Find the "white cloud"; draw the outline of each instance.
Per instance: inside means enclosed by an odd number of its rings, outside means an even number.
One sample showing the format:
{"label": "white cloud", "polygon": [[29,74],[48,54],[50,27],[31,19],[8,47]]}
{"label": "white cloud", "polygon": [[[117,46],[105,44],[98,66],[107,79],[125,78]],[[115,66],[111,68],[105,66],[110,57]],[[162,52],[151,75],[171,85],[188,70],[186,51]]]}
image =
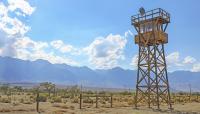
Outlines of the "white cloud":
{"label": "white cloud", "polygon": [[69,53],[73,55],[80,55],[81,52],[76,48],[71,45],[67,44],[66,45],[63,41],[59,40],[53,40],[55,41],[51,41],[50,44],[52,47],[58,50],[62,53]]}
{"label": "white cloud", "polygon": [[21,48],[25,49],[38,50],[43,49],[48,47],[48,43],[44,42],[39,42],[41,41],[38,42],[34,41],[27,37],[25,37],[17,39],[15,43],[14,44],[15,48],[17,49]]}
{"label": "white cloud", "polygon": [[0,29],[4,32],[9,36],[20,37],[24,35],[29,29],[30,31],[30,27],[27,26],[22,22],[18,19],[16,17],[12,18],[8,16],[8,8],[2,3],[0,3]]}
{"label": "white cloud", "polygon": [[[180,53],[176,51],[177,52],[173,52],[166,56],[166,60],[169,72],[170,71],[181,70],[185,70],[189,71],[198,72],[200,71],[200,64],[196,64],[196,60],[197,61],[194,57],[190,56],[187,56],[183,58],[180,57]],[[135,55],[132,59],[130,65],[134,67],[132,68],[135,69],[137,68],[138,56],[139,55]]]}
{"label": "white cloud", "polygon": [[126,44],[127,40],[123,37],[119,35],[113,35],[111,34],[104,38],[102,37],[100,37],[96,39],[87,47],[83,49],[88,55],[89,56],[89,60],[91,63],[91,64],[95,65],[96,68],[103,69],[112,68],[118,65],[118,60],[123,59],[124,59],[123,50]]}
{"label": "white cloud", "polygon": [[[8,5],[9,3],[8,9],[11,11],[15,11],[16,9],[20,9],[21,10],[23,14],[21,15],[25,14],[26,15],[30,15],[34,12],[35,8],[35,7],[30,6],[30,4],[26,1],[28,0],[8,0]],[[16,13],[18,14],[21,12]]]}
{"label": "white cloud", "polygon": [[186,64],[193,64],[196,60],[196,59],[190,56],[188,56],[184,58],[183,63]]}
{"label": "white cloud", "polygon": [[79,65],[78,63],[73,60],[63,56],[60,56],[56,55],[52,52],[46,52],[45,49],[46,49],[50,46],[49,45],[47,42],[35,41],[34,41],[27,37],[23,37],[25,38],[21,38],[17,39],[17,40],[14,44],[15,50],[16,48],[16,53],[15,57],[18,58],[25,60],[29,60],[33,61],[38,59],[42,59],[47,60],[52,63],[54,64],[55,63],[63,63],[71,65]]}
{"label": "white cloud", "polygon": [[63,41],[59,40],[54,40],[56,41],[51,41],[50,45],[51,43],[51,47],[52,46],[56,49],[57,49],[61,48],[64,44]]}
{"label": "white cloud", "polygon": [[31,52],[25,49],[19,49],[18,48],[17,53],[16,59],[17,58],[24,60],[29,60],[33,61],[39,59],[47,60],[52,63],[54,64],[56,63],[61,64],[65,63],[66,64],[76,66],[80,66],[78,65],[80,64],[75,61],[66,57],[62,56],[55,55],[53,52],[50,52],[48,53],[43,50],[39,50]]}
{"label": "white cloud", "polygon": [[71,45],[64,44],[64,42],[60,40],[57,40],[53,41],[50,43],[52,47],[53,46],[55,49],[59,49],[62,53],[65,53],[70,52],[74,50],[73,46]]}
{"label": "white cloud", "polygon": [[200,72],[200,63],[196,63],[198,64],[194,64],[191,71],[196,72]]}
{"label": "white cloud", "polygon": [[129,35],[134,36],[132,32],[129,30],[125,32],[124,36],[127,38]]}
{"label": "white cloud", "polygon": [[137,55],[133,56],[133,57],[131,61],[130,65],[133,66],[133,69],[137,69],[138,61],[138,55]]}
{"label": "white cloud", "polygon": [[[78,63],[73,60],[68,58],[69,57],[55,55],[52,51],[48,52],[45,50],[49,47],[49,43],[47,42],[35,41],[30,38],[25,36],[25,35],[30,29],[30,27],[26,25],[22,21],[17,18],[21,16],[29,16],[34,12],[35,8],[30,5],[26,0],[8,0],[8,4],[7,6],[2,2],[0,2],[0,55],[3,56],[8,56],[17,58],[25,60],[31,60],[42,59],[50,61],[52,63],[65,63],[71,65],[78,65]],[[68,49],[65,44],[62,48],[62,52],[68,51]],[[11,17],[7,14],[9,13],[13,13],[17,15],[18,17]]]}
{"label": "white cloud", "polygon": [[180,56],[179,52],[172,52],[174,53],[170,53],[167,57],[166,55],[166,61],[169,67],[176,66],[183,66],[180,61]]}
{"label": "white cloud", "polygon": [[15,56],[16,52],[16,50],[14,46],[14,44],[18,38],[20,38],[24,37],[24,35],[30,28],[31,27],[27,26],[21,21],[17,18],[15,17],[11,17],[7,14],[9,13],[13,13],[14,12],[10,12],[9,7],[9,3],[7,7],[3,2],[0,2],[0,44],[1,52],[1,56]]}

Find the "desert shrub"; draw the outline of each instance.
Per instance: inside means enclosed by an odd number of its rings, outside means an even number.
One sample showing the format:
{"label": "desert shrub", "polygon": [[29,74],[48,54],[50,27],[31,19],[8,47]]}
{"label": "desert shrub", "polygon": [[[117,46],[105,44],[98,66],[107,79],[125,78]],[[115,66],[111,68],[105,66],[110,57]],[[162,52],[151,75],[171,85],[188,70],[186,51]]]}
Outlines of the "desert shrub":
{"label": "desert shrub", "polygon": [[93,103],[93,100],[89,98],[85,98],[84,100],[83,98],[83,103]]}
{"label": "desert shrub", "polygon": [[30,97],[30,99],[34,99],[35,98],[32,94]]}
{"label": "desert shrub", "polygon": [[130,101],[130,99],[126,97],[127,98],[124,98],[125,103],[126,102]]}
{"label": "desert shrub", "polygon": [[27,93],[27,95],[31,95],[31,93]]}
{"label": "desert shrub", "polygon": [[38,99],[40,103],[41,102],[46,102],[47,100],[47,96],[43,95],[40,95]]}
{"label": "desert shrub", "polygon": [[5,103],[11,103],[11,100],[8,98],[2,98],[1,97],[0,102]]}
{"label": "desert shrub", "polygon": [[128,100],[128,105],[134,105],[134,100]]}
{"label": "desert shrub", "polygon": [[110,97],[103,97],[103,100],[108,101],[110,101]]}
{"label": "desert shrub", "polygon": [[74,106],[70,106],[70,109],[73,110],[76,108]]}
{"label": "desert shrub", "polygon": [[61,98],[70,98],[70,95],[62,95]]}
{"label": "desert shrub", "polygon": [[24,100],[23,104],[32,104],[32,102],[27,100]]}
{"label": "desert shrub", "polygon": [[79,101],[79,99],[77,98],[73,98],[71,102],[74,103],[78,103]]}
{"label": "desert shrub", "polygon": [[52,103],[56,102],[57,103],[61,103],[62,101],[61,97],[52,97],[51,100]]}
{"label": "desert shrub", "polygon": [[62,101],[63,103],[67,103],[67,99],[63,99]]}
{"label": "desert shrub", "polygon": [[94,92],[90,90],[85,92],[87,94],[94,94]]}
{"label": "desert shrub", "polygon": [[104,91],[100,91],[99,94],[106,94],[106,92]]}
{"label": "desert shrub", "polygon": [[9,109],[1,109],[0,112],[11,112],[11,110]]}
{"label": "desert shrub", "polygon": [[107,103],[103,100],[100,100],[101,105],[102,104],[106,104]]}
{"label": "desert shrub", "polygon": [[119,94],[124,95],[131,95],[131,92],[127,91],[123,91],[125,92],[122,92]]}
{"label": "desert shrub", "polygon": [[20,100],[20,103],[24,103],[24,99],[22,97]]}
{"label": "desert shrub", "polygon": [[19,104],[19,102],[12,102],[12,106],[18,106]]}

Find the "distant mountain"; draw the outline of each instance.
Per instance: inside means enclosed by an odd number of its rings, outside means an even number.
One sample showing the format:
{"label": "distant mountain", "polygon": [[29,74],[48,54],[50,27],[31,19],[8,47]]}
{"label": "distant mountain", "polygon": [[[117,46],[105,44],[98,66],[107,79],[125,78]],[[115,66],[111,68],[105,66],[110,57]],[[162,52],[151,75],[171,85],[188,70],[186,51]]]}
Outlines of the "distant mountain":
{"label": "distant mountain", "polygon": [[[0,81],[3,82],[32,82],[37,83],[41,82],[48,81],[59,84],[72,85],[76,84],[81,85],[95,87],[118,88],[135,88],[136,78],[137,72],[133,70],[126,70],[119,67],[118,67],[111,69],[105,70],[99,69],[93,70],[87,67],[77,67],[64,64],[52,64],[45,60],[28,61],[7,57],[0,57]],[[177,90],[188,91],[189,89],[189,85],[190,83],[193,90],[194,91],[200,91],[200,72],[180,71],[174,71],[176,72],[169,73],[169,79],[170,85],[173,90]]]}

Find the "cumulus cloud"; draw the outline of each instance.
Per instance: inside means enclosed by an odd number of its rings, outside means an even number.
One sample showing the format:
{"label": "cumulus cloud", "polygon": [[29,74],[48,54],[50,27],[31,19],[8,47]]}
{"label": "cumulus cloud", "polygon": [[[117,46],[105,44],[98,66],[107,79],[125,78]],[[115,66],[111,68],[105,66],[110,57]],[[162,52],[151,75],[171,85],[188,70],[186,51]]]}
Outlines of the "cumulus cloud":
{"label": "cumulus cloud", "polygon": [[23,48],[24,49],[36,50],[40,50],[48,47],[48,43],[46,42],[42,42],[38,41],[38,42],[32,40],[28,37],[25,37],[17,39],[15,43],[14,42],[14,47],[17,49]]}
{"label": "cumulus cloud", "polygon": [[48,61],[54,64],[56,63],[60,64],[64,63],[66,64],[76,66],[80,66],[78,65],[80,64],[75,61],[67,57],[55,55],[54,52],[50,52],[48,53],[43,50],[39,50],[32,52],[28,51],[24,49],[18,49],[17,52],[18,56],[16,57],[23,60],[29,60],[33,61],[39,59],[47,60]]}
{"label": "cumulus cloud", "polygon": [[[8,4],[5,5],[3,2],[0,2],[0,55],[3,56],[8,56],[25,60],[31,60],[42,59],[47,60],[52,63],[65,63],[71,65],[78,65],[78,63],[73,60],[68,58],[69,57],[55,55],[54,52],[45,50],[49,47],[49,43],[47,42],[35,41],[30,38],[25,36],[25,35],[30,29],[30,27],[24,24],[19,18],[21,16],[29,16],[35,11],[35,7],[33,7],[25,0],[8,0]],[[64,52],[68,51],[68,47],[65,45],[63,45],[61,50]],[[18,16],[10,17],[9,13],[14,14]]]}
{"label": "cumulus cloud", "polygon": [[200,63],[196,63],[198,64],[194,64],[191,71],[196,72],[200,72]]}
{"label": "cumulus cloud", "polygon": [[[195,72],[200,72],[200,63],[196,63],[197,61],[194,57],[190,56],[187,56],[183,58],[180,57],[180,53],[176,51],[177,52],[173,52],[166,56],[166,59],[167,65],[169,69],[169,71],[181,70],[185,70]],[[135,69],[137,68],[138,56],[139,55],[135,55],[131,60],[130,65],[134,67],[132,68]]]}
{"label": "cumulus cloud", "polygon": [[130,65],[133,66],[133,69],[137,69],[138,59],[138,55],[137,55],[133,56],[133,57],[131,61]]}
{"label": "cumulus cloud", "polygon": [[[172,52],[174,53],[170,53],[170,54],[166,56],[166,60],[168,65],[168,67],[178,67],[176,66],[180,67],[183,66],[180,60],[179,52]],[[137,69],[138,59],[138,55],[137,55],[133,56],[133,58],[131,60],[131,61],[130,65],[134,68],[132,69]]]}
{"label": "cumulus cloud", "polygon": [[55,41],[51,41],[50,44],[52,47],[58,50],[62,53],[69,53],[73,55],[79,55],[81,53],[78,49],[73,46],[69,44],[65,44],[62,40],[53,40]]}
{"label": "cumulus cloud", "polygon": [[16,39],[18,40],[14,43],[14,48],[16,49],[16,53],[14,57],[24,60],[29,60],[33,61],[39,59],[47,60],[52,63],[54,64],[55,63],[63,63],[71,65],[78,66],[79,64],[75,61],[64,56],[61,56],[55,55],[53,51],[47,52],[48,51],[44,51],[48,48],[49,48],[49,44],[47,42],[35,41],[34,41],[27,37],[23,37],[25,38]]}
{"label": "cumulus cloud", "polygon": [[134,36],[132,32],[129,30],[127,31],[126,31],[124,35],[126,38],[130,35],[130,36]]}
{"label": "cumulus cloud", "polygon": [[188,56],[184,58],[183,63],[184,64],[193,64],[196,60],[194,57]]}
{"label": "cumulus cloud", "polygon": [[89,56],[89,60],[91,63],[91,64],[95,65],[96,68],[103,69],[112,68],[118,65],[118,60],[122,59],[122,60],[124,59],[123,50],[126,44],[127,40],[122,36],[118,35],[113,35],[111,34],[104,38],[105,37],[102,37],[96,38],[89,46],[83,49],[87,54]]}
{"label": "cumulus cloud", "polygon": [[183,66],[180,61],[180,56],[179,52],[172,52],[174,53],[170,53],[170,54],[166,56],[166,61],[169,67],[176,66]]}
{"label": "cumulus cloud", "polygon": [[30,4],[26,1],[28,0],[8,0],[8,5],[9,3],[8,9],[11,11],[15,11],[16,9],[20,9],[23,14],[20,14],[20,12],[17,12],[17,15],[30,15],[34,12],[35,8],[35,7],[30,6]]}
{"label": "cumulus cloud", "polygon": [[[1,3],[0,1],[0,33],[1,35],[0,40],[1,56],[14,56],[16,54],[16,50],[13,45],[18,38],[20,38],[24,37],[24,35],[30,28],[31,27],[27,26],[21,21],[17,18],[15,17],[11,17],[7,14],[12,13],[14,13],[9,11],[13,11],[9,8],[10,6],[10,4],[9,3],[7,7],[2,1]],[[20,7],[17,8],[21,9]]]}

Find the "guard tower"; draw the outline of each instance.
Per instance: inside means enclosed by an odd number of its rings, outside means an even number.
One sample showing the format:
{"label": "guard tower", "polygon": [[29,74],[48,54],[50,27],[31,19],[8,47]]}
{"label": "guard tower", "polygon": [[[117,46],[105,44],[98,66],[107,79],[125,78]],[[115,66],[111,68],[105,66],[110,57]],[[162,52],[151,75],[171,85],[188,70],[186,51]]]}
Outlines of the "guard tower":
{"label": "guard tower", "polygon": [[131,17],[131,22],[132,24],[135,28],[138,33],[135,37],[135,44],[138,44],[139,48],[138,61],[137,82],[136,86],[135,105],[136,109],[140,104],[144,103],[148,104],[148,107],[157,106],[158,110],[159,109],[161,104],[167,104],[171,110],[172,108],[170,94],[166,63],[165,56],[164,48],[164,44],[168,43],[168,35],[165,31],[167,27],[170,22],[170,14],[160,8],[145,12],[144,8],[140,8],[140,14],[135,15]]}

